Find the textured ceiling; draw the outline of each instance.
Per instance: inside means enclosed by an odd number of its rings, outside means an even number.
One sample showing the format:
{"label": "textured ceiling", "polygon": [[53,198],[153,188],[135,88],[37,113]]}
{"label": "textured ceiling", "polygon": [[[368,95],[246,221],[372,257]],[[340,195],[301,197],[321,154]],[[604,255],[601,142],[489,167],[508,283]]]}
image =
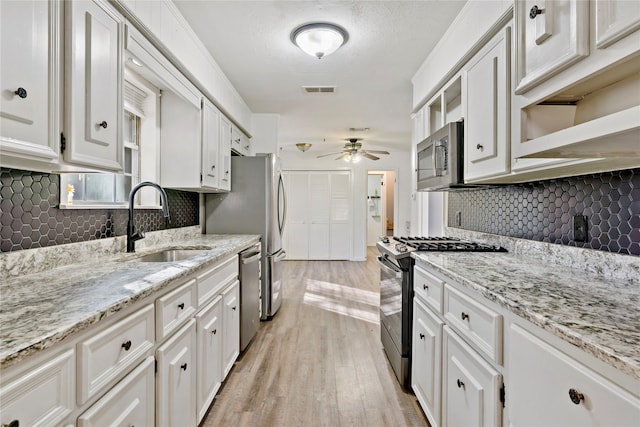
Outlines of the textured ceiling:
{"label": "textured ceiling", "polygon": [[[280,114],[279,143],[286,150],[298,142],[311,142],[316,153],[332,151],[344,145],[344,138],[363,137],[365,149],[385,148],[394,151],[406,151],[410,148],[411,78],[465,3],[457,0],[388,1],[211,1],[174,0],[177,6],[253,112]],[[349,33],[349,42],[335,53],[320,60],[307,55],[290,42],[290,33],[296,26],[313,21],[328,21],[343,26]],[[305,94],[301,86],[326,86],[338,86],[335,94]],[[371,128],[367,133],[348,131],[352,128]]]}

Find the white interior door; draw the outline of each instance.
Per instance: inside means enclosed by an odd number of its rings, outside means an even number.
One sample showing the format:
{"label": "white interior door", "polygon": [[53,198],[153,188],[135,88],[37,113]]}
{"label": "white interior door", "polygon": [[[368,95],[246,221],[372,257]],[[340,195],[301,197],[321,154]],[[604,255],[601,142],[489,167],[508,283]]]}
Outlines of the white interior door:
{"label": "white interior door", "polygon": [[385,235],[383,216],[384,204],[382,198],[382,188],[381,184],[383,179],[383,174],[369,174],[368,177],[367,200],[367,246],[374,246],[379,239],[379,237]]}
{"label": "white interior door", "polygon": [[352,180],[350,171],[283,171],[287,193],[288,206],[287,221],[284,233],[288,260],[311,259],[316,260],[351,259],[353,234],[352,205]]}
{"label": "white interior door", "polygon": [[307,218],[309,209],[307,200],[309,189],[309,176],[307,172],[285,171],[283,174],[287,197],[287,218],[284,230],[284,244],[287,254],[287,259],[308,259],[309,255],[309,226]]}

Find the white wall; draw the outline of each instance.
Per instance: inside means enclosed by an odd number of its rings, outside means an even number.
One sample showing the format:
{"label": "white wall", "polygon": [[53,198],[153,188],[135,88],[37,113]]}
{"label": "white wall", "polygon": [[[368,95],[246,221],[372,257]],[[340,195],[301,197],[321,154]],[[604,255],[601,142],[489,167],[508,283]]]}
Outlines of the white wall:
{"label": "white wall", "polygon": [[368,170],[395,170],[398,183],[398,191],[396,195],[398,202],[398,210],[396,214],[395,233],[405,235],[409,234],[407,223],[410,228],[411,214],[410,196],[412,187],[411,182],[410,152],[397,152],[381,156],[380,160],[376,161],[365,159],[356,164],[349,164],[341,160],[335,160],[331,157],[318,159],[313,149],[305,152],[281,150],[280,155],[282,162],[282,169],[287,170],[352,170],[353,181],[353,205],[354,224],[352,260],[360,261],[366,259],[366,243],[367,231],[366,226],[367,204],[367,192]]}

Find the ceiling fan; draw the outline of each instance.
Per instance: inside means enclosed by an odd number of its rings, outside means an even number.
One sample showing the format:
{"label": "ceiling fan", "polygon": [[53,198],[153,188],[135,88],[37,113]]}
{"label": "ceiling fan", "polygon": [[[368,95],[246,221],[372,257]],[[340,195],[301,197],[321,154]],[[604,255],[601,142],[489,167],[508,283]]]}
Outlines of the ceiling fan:
{"label": "ceiling fan", "polygon": [[363,157],[373,160],[377,160],[380,158],[372,154],[384,154],[386,155],[391,154],[387,151],[373,150],[363,150],[362,147],[361,138],[350,138],[344,140],[348,141],[345,145],[343,151],[326,154],[317,156],[317,158],[325,157],[337,154],[341,155],[334,160],[343,159],[348,162],[356,163]]}

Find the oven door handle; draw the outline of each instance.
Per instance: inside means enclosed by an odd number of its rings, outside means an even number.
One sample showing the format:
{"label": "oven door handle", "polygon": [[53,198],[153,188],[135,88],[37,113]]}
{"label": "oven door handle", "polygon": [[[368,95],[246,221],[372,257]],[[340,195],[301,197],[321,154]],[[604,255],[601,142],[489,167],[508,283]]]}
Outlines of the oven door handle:
{"label": "oven door handle", "polygon": [[397,277],[401,277],[402,273],[402,270],[398,268],[394,265],[386,261],[383,257],[379,256],[378,258],[377,256],[377,261],[381,268],[388,271],[391,270],[392,273]]}

